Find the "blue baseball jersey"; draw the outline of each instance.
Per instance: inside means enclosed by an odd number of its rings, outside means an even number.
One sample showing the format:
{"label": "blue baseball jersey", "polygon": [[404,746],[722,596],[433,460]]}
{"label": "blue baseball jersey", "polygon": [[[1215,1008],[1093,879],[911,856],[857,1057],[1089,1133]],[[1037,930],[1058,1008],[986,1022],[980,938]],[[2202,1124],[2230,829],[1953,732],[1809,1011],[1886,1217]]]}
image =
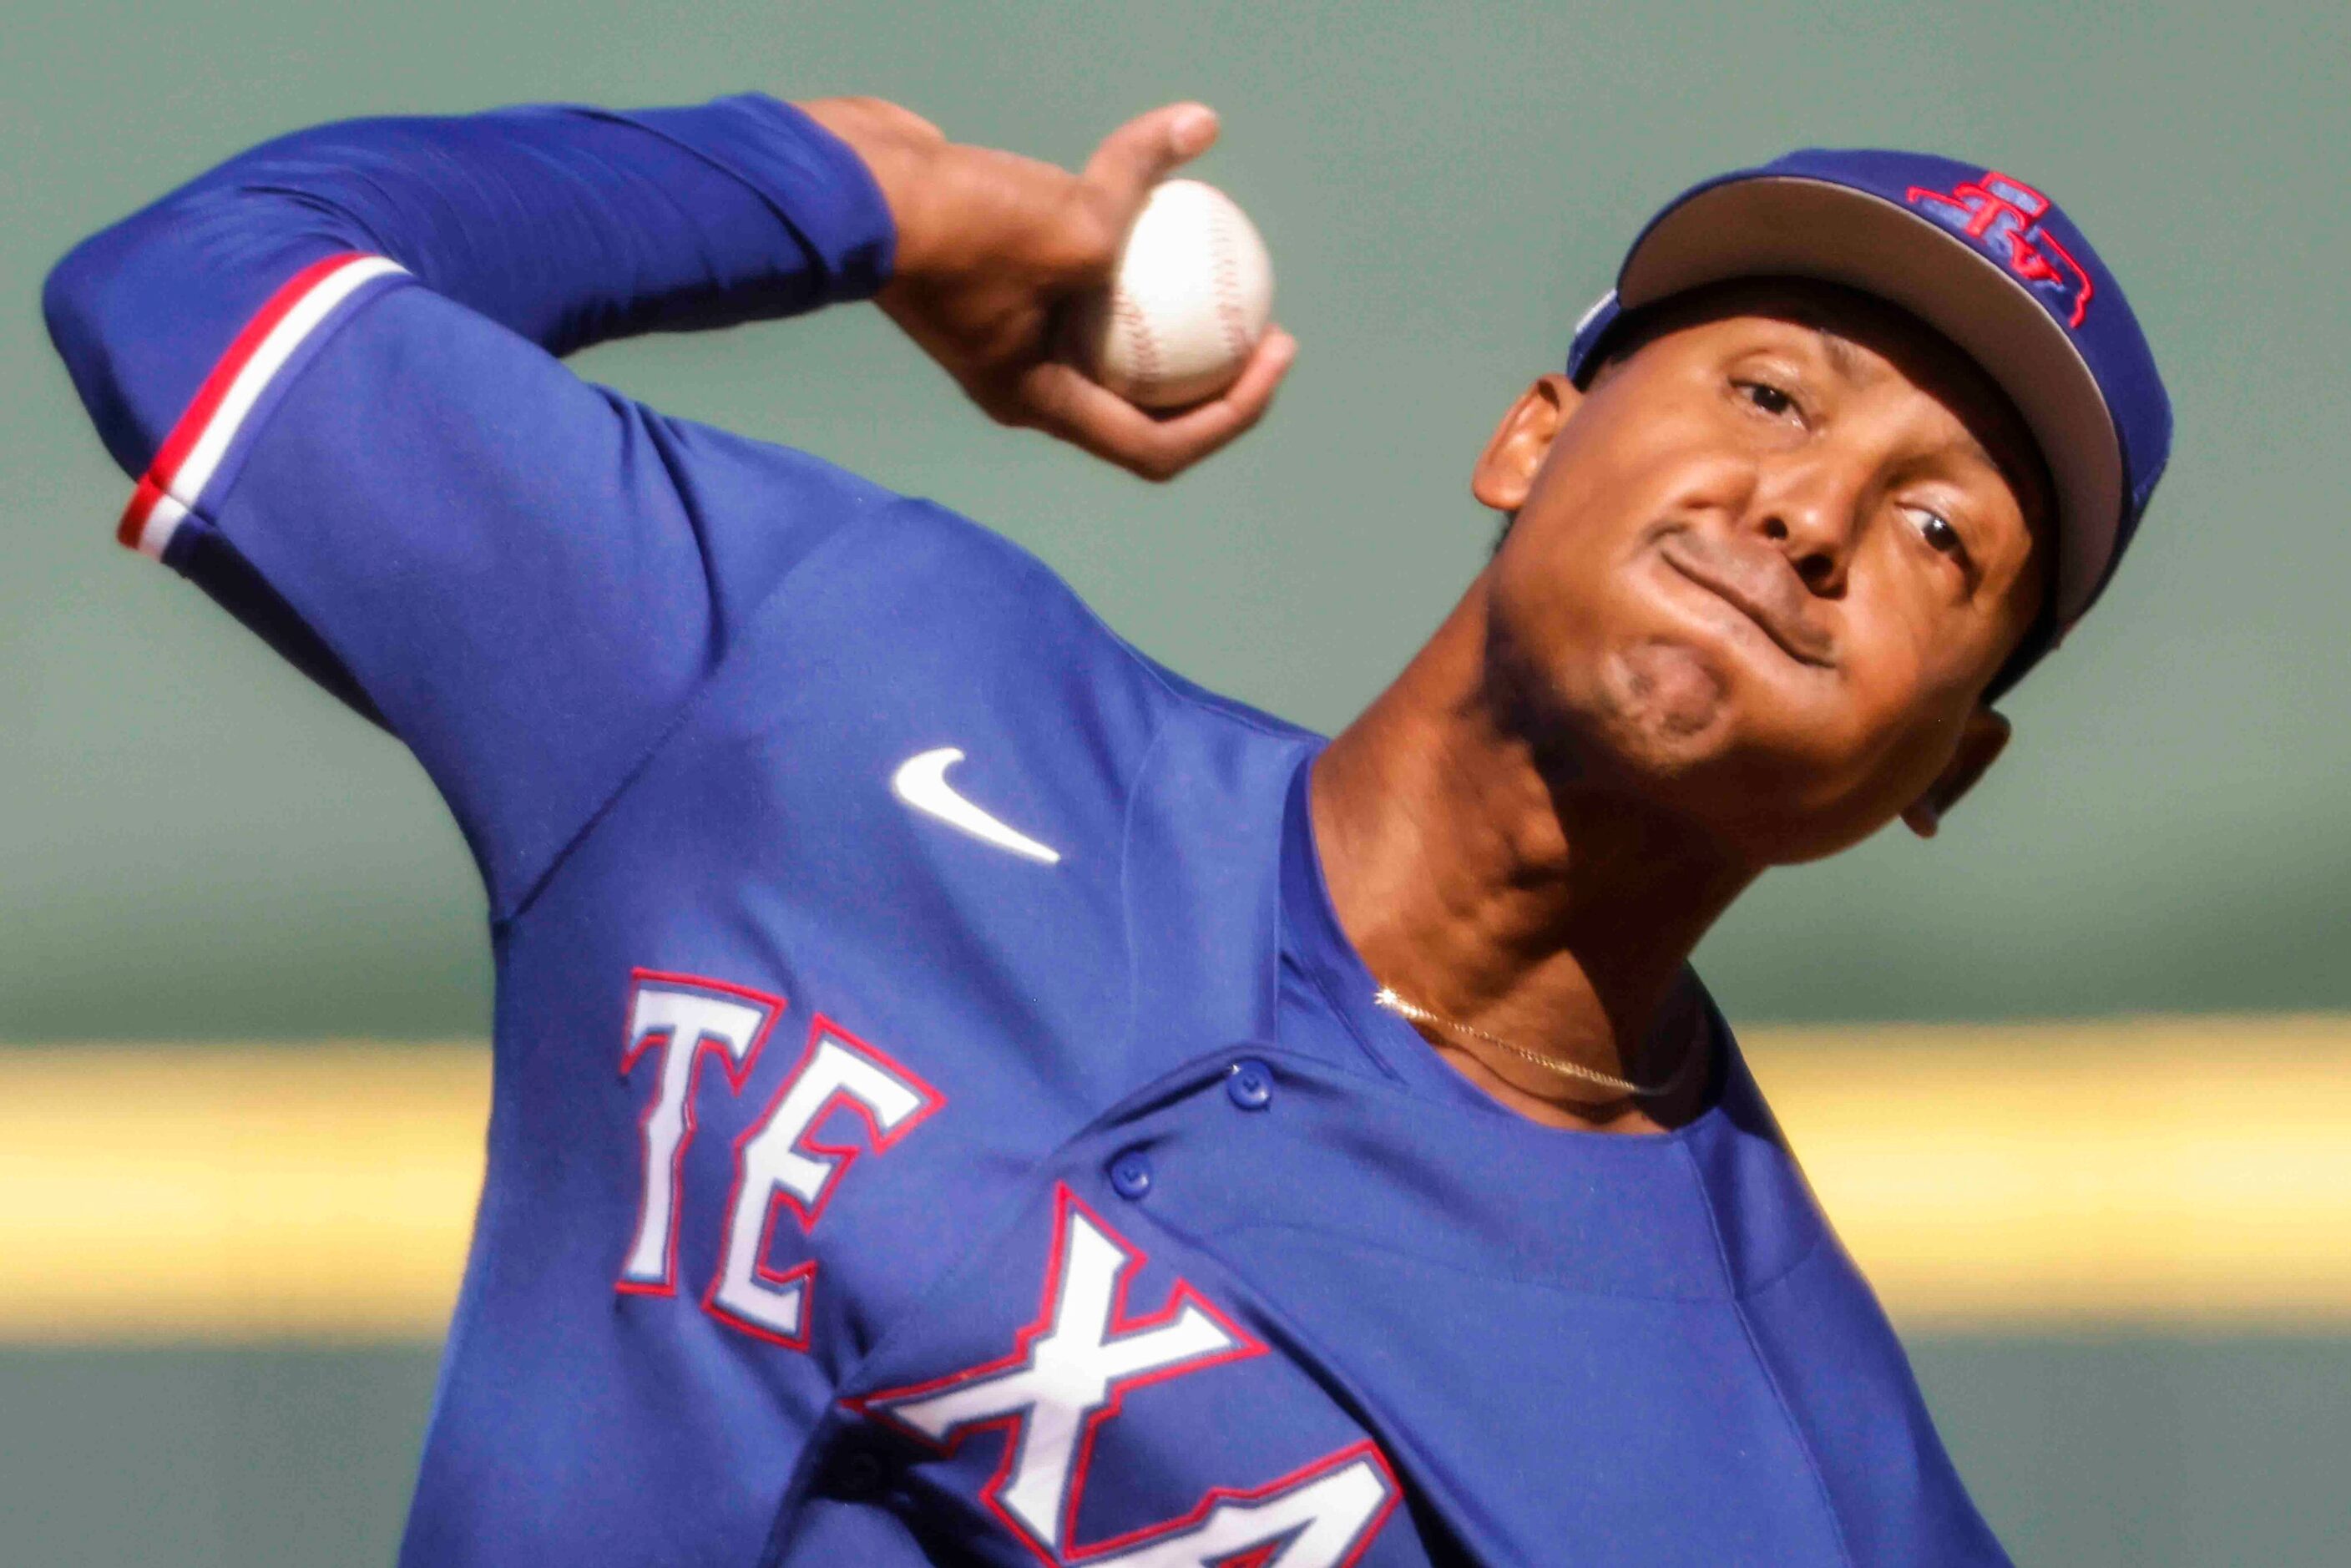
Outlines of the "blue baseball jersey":
{"label": "blue baseball jersey", "polygon": [[798,454],[664,416],[569,374],[558,355],[611,334],[779,315],[872,293],[891,266],[889,214],[856,157],[794,110],[752,97],[628,115],[568,108],[329,126],[257,149],[84,244],[50,278],[51,329],[105,440],[137,480],[121,538],[182,571],[416,755],[461,822],[488,891],[498,986],[486,1178],[408,1524],[404,1562],[1425,1568],[1452,1563],[1942,1563],[2001,1560],[1935,1436],[1893,1333],[1821,1215],[1719,1018],[1708,1109],[1671,1134],[1614,1137],[1541,1128],[1491,1103],[1388,1013],[1329,906],[1303,795],[1318,737],[1193,686],[1123,644],[1038,561],[974,524]]}

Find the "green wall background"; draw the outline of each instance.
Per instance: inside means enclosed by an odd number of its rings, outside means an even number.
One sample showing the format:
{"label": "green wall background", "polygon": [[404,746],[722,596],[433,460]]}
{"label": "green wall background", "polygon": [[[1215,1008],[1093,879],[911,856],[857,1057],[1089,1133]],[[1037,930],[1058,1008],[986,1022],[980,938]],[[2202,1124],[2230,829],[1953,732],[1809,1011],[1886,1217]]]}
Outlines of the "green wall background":
{"label": "green wall background", "polygon": [[[461,843],[404,756],[291,675],[186,587],[108,542],[126,487],[87,430],[39,329],[38,279],[71,241],[245,144],[310,120],[530,100],[681,101],[741,89],[892,95],[961,136],[1071,162],[1125,114],[1183,95],[1223,110],[1228,139],[1202,166],[1266,231],[1302,358],[1270,424],[1199,474],[1156,491],[986,423],[872,312],[597,350],[580,370],[673,410],[804,446],[990,522],[1042,554],[1144,648],[1207,683],[1326,729],[1343,722],[1405,658],[1477,566],[1491,528],[1465,493],[1468,462],[1506,400],[1556,357],[1639,220],[1691,179],[1803,143],[1916,143],[1980,159],[2044,183],[2083,218],[2122,273],[2168,371],[2181,422],[2172,478],[2101,613],[2012,702],[2020,745],[1938,841],[1886,837],[1832,863],[1770,878],[1707,945],[1702,963],[1735,1019],[1967,1018],[2351,1007],[2342,896],[2351,824],[2336,803],[2351,746],[2337,631],[2351,555],[2336,472],[2346,444],[2351,16],[2340,5],[1634,5],[703,4],[86,1],[16,15],[0,62],[0,469],[7,498],[0,633],[0,1040],[479,1036],[489,1016],[480,903]],[[430,1388],[430,1353],[410,1349],[0,1354],[0,1561],[284,1564],[386,1559]],[[2095,1338],[1922,1342],[1920,1374],[1962,1469],[2021,1560],[2079,1563],[2335,1561],[2350,1531],[2351,1347],[2339,1341]]]}
{"label": "green wall background", "polygon": [[1510,394],[1549,367],[1642,217],[1691,179],[1803,143],[1923,144],[1978,158],[2043,183],[2082,217],[2126,279],[2178,393],[2180,433],[2171,479],[2100,613],[2013,700],[2019,746],[1933,845],[1892,833],[1832,863],[1770,878],[1706,946],[1703,965],[1735,1018],[1997,1017],[2351,1005],[2341,898],[2351,822],[2337,802],[2351,742],[2337,630],[2351,555],[2336,472],[2351,416],[2346,385],[2351,14],[2339,5],[1516,5],[701,4],[85,3],[18,16],[0,66],[0,439],[10,544],[0,614],[0,1040],[477,1034],[488,1016],[479,901],[463,849],[413,764],[290,674],[186,586],[108,542],[127,485],[100,455],[42,337],[35,299],[45,267],[78,236],[263,136],[325,118],[545,99],[672,102],[755,86],[788,96],[869,89],[916,106],[958,135],[1071,162],[1128,112],[1183,95],[1217,104],[1228,131],[1205,165],[1267,233],[1302,358],[1269,425],[1192,477],[1158,491],[983,420],[872,311],[604,349],[580,368],[675,411],[799,444],[969,512],[1041,552],[1138,643],[1206,682],[1325,729],[1343,722],[1399,665],[1476,568],[1491,527],[1466,493],[1468,463]]}

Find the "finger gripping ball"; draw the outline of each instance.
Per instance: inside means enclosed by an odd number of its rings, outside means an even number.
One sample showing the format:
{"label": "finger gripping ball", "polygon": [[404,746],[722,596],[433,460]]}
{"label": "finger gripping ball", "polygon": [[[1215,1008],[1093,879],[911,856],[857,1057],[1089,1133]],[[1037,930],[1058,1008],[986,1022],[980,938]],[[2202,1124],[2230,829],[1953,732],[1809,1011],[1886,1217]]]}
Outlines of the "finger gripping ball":
{"label": "finger gripping ball", "polygon": [[1128,235],[1110,288],[1079,301],[1070,319],[1069,355],[1084,372],[1140,407],[1176,408],[1212,397],[1232,384],[1268,328],[1273,280],[1268,253],[1255,227],[1228,196],[1199,181],[1177,178],[1156,186]]}

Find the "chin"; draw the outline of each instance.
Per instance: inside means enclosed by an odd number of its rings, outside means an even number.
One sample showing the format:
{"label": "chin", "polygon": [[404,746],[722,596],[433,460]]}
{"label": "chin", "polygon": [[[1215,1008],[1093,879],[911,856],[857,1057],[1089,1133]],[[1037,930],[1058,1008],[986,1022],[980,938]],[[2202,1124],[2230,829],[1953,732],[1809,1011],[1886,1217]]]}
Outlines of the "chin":
{"label": "chin", "polygon": [[1746,668],[1738,650],[1722,650],[1677,638],[1657,637],[1621,649],[1604,661],[1597,687],[1600,700],[1586,727],[1608,755],[1604,768],[1634,793],[1700,826],[1710,836],[1758,864],[1786,863],[1830,855],[1873,831],[1879,823],[1856,824],[1850,810],[1788,810],[1819,792],[1811,768],[1771,745],[1746,707],[1760,702],[1765,713],[1775,712],[1771,692],[1754,689],[1766,674]]}
{"label": "chin", "polygon": [[1736,687],[1719,655],[1677,639],[1652,638],[1613,652],[1604,660],[1598,685],[1604,723],[1614,748],[1637,773],[1674,775],[1687,773],[1723,756],[1734,743],[1737,714]]}

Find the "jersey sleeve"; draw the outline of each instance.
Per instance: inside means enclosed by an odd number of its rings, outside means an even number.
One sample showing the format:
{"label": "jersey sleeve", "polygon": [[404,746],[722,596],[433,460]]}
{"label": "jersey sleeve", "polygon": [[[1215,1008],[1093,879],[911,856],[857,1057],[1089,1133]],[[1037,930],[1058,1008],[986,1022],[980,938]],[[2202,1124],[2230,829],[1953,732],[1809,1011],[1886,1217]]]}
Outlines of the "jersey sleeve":
{"label": "jersey sleeve", "polygon": [[788,105],[751,97],[640,114],[539,108],[453,120],[364,121],[322,128],[258,148],[88,241],[53,272],[44,300],[53,337],[108,448],[136,482],[118,538],[189,577],[308,674],[410,745],[452,806],[476,854],[496,914],[509,913],[665,731],[757,608],[818,544],[893,498],[812,458],[678,422],[571,376],[558,355],[612,336],[785,315],[872,292],[887,274],[893,230],[879,194],[855,154]]}

